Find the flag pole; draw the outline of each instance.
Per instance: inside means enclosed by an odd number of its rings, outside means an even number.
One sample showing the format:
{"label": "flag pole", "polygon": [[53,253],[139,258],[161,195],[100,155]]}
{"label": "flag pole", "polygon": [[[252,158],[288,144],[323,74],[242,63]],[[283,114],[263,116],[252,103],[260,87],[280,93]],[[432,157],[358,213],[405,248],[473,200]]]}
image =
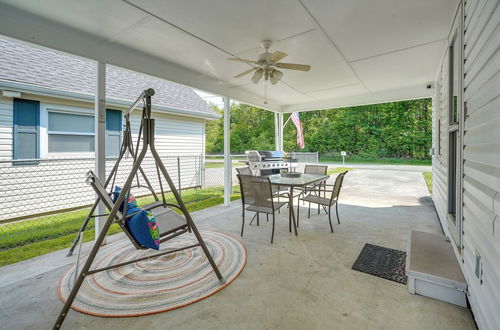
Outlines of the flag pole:
{"label": "flag pole", "polygon": [[283,125],[283,129],[284,128],[291,118],[291,114],[289,117]]}

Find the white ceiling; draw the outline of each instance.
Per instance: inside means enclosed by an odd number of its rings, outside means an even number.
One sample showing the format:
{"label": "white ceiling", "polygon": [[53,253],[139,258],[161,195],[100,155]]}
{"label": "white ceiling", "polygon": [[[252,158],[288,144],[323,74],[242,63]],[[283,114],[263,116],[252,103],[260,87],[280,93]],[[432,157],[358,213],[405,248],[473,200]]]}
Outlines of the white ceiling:
{"label": "white ceiling", "polygon": [[[240,101],[277,111],[298,111],[426,97],[432,96],[432,90],[425,88],[426,83],[432,82],[443,55],[449,30],[458,0],[251,0],[104,0],[46,0],[42,1],[22,0],[0,0],[0,34],[149,74],[217,94],[229,96]],[[309,72],[285,70],[283,81],[276,86],[268,85],[268,103],[264,104],[264,82],[257,85],[249,82],[250,75],[236,80],[233,75],[250,68],[247,64],[227,60],[231,55],[254,60],[262,50],[259,45],[262,39],[274,40],[271,51],[280,50],[290,55],[282,61],[309,64],[313,67]]]}

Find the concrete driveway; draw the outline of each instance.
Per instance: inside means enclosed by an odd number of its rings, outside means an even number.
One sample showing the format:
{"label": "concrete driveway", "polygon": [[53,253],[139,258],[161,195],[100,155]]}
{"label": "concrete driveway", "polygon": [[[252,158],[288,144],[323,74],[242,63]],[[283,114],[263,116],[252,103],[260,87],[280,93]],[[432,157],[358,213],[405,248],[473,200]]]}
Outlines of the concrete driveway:
{"label": "concrete driveway", "polygon": [[[70,312],[65,324],[65,329],[84,329],[111,328],[144,329],[148,328],[207,329],[475,329],[470,310],[429,298],[409,294],[405,285],[400,284],[352,270],[351,267],[366,242],[406,251],[409,229],[442,233],[421,172],[411,172],[356,169],[346,175],[339,206],[341,224],[334,224],[334,234],[330,233],[326,214],[313,214],[310,220],[306,218],[306,207],[301,208],[301,224],[298,237],[288,232],[287,211],[285,207],[278,218],[274,244],[270,244],[271,224],[262,220],[260,226],[247,226],[242,241],[248,250],[248,264],[239,277],[229,286],[214,296],[178,310],[142,317],[109,319],[89,316],[75,311]],[[17,264],[0,268],[0,311],[1,327],[6,329],[49,328],[62,305],[56,294],[57,282],[72,259],[64,257],[64,250]],[[201,229],[214,229],[239,237],[241,222],[241,201],[234,201],[230,207],[219,206],[194,213],[195,219]],[[115,235],[112,239],[118,239],[123,235]]]}

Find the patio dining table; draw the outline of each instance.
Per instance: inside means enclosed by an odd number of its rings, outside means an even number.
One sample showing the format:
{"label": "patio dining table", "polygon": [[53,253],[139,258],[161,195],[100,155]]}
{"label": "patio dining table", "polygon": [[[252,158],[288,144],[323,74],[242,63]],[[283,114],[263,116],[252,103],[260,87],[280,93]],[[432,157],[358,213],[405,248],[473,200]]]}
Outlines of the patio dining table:
{"label": "patio dining table", "polygon": [[270,175],[269,177],[271,184],[290,188],[289,197],[289,229],[291,233],[291,226],[293,221],[294,232],[296,236],[298,235],[297,230],[297,226],[295,216],[293,209],[293,200],[294,196],[293,192],[295,187],[304,187],[328,179],[330,175],[312,174],[307,174],[303,173],[300,177],[286,177],[279,174]]}

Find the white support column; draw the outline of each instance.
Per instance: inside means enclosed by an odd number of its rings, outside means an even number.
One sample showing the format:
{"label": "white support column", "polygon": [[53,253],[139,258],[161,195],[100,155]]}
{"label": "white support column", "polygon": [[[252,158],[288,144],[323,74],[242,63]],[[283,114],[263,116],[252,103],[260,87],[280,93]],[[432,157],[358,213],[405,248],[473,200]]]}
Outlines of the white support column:
{"label": "white support column", "polygon": [[279,116],[277,112],[275,112],[274,115],[274,127],[275,145],[275,150],[279,150],[280,146],[280,141],[279,132],[280,134],[279,125],[279,121],[278,116]]}
{"label": "white support column", "polygon": [[224,103],[224,165],[224,205],[229,206],[230,202],[230,198],[232,190],[232,163],[230,151],[230,99],[226,95],[223,99]]}
{"label": "white support column", "polygon": [[[106,64],[101,62],[97,62],[96,84],[95,95],[95,172],[100,181],[104,183],[106,178],[106,163],[105,150],[106,116]],[[95,240],[98,237],[106,218],[104,217],[95,217]],[[96,214],[106,214],[106,209],[103,203],[101,201],[96,210]]]}
{"label": "white support column", "polygon": [[279,141],[279,146],[278,151],[283,151],[283,113],[279,113],[278,115],[278,119]]}

